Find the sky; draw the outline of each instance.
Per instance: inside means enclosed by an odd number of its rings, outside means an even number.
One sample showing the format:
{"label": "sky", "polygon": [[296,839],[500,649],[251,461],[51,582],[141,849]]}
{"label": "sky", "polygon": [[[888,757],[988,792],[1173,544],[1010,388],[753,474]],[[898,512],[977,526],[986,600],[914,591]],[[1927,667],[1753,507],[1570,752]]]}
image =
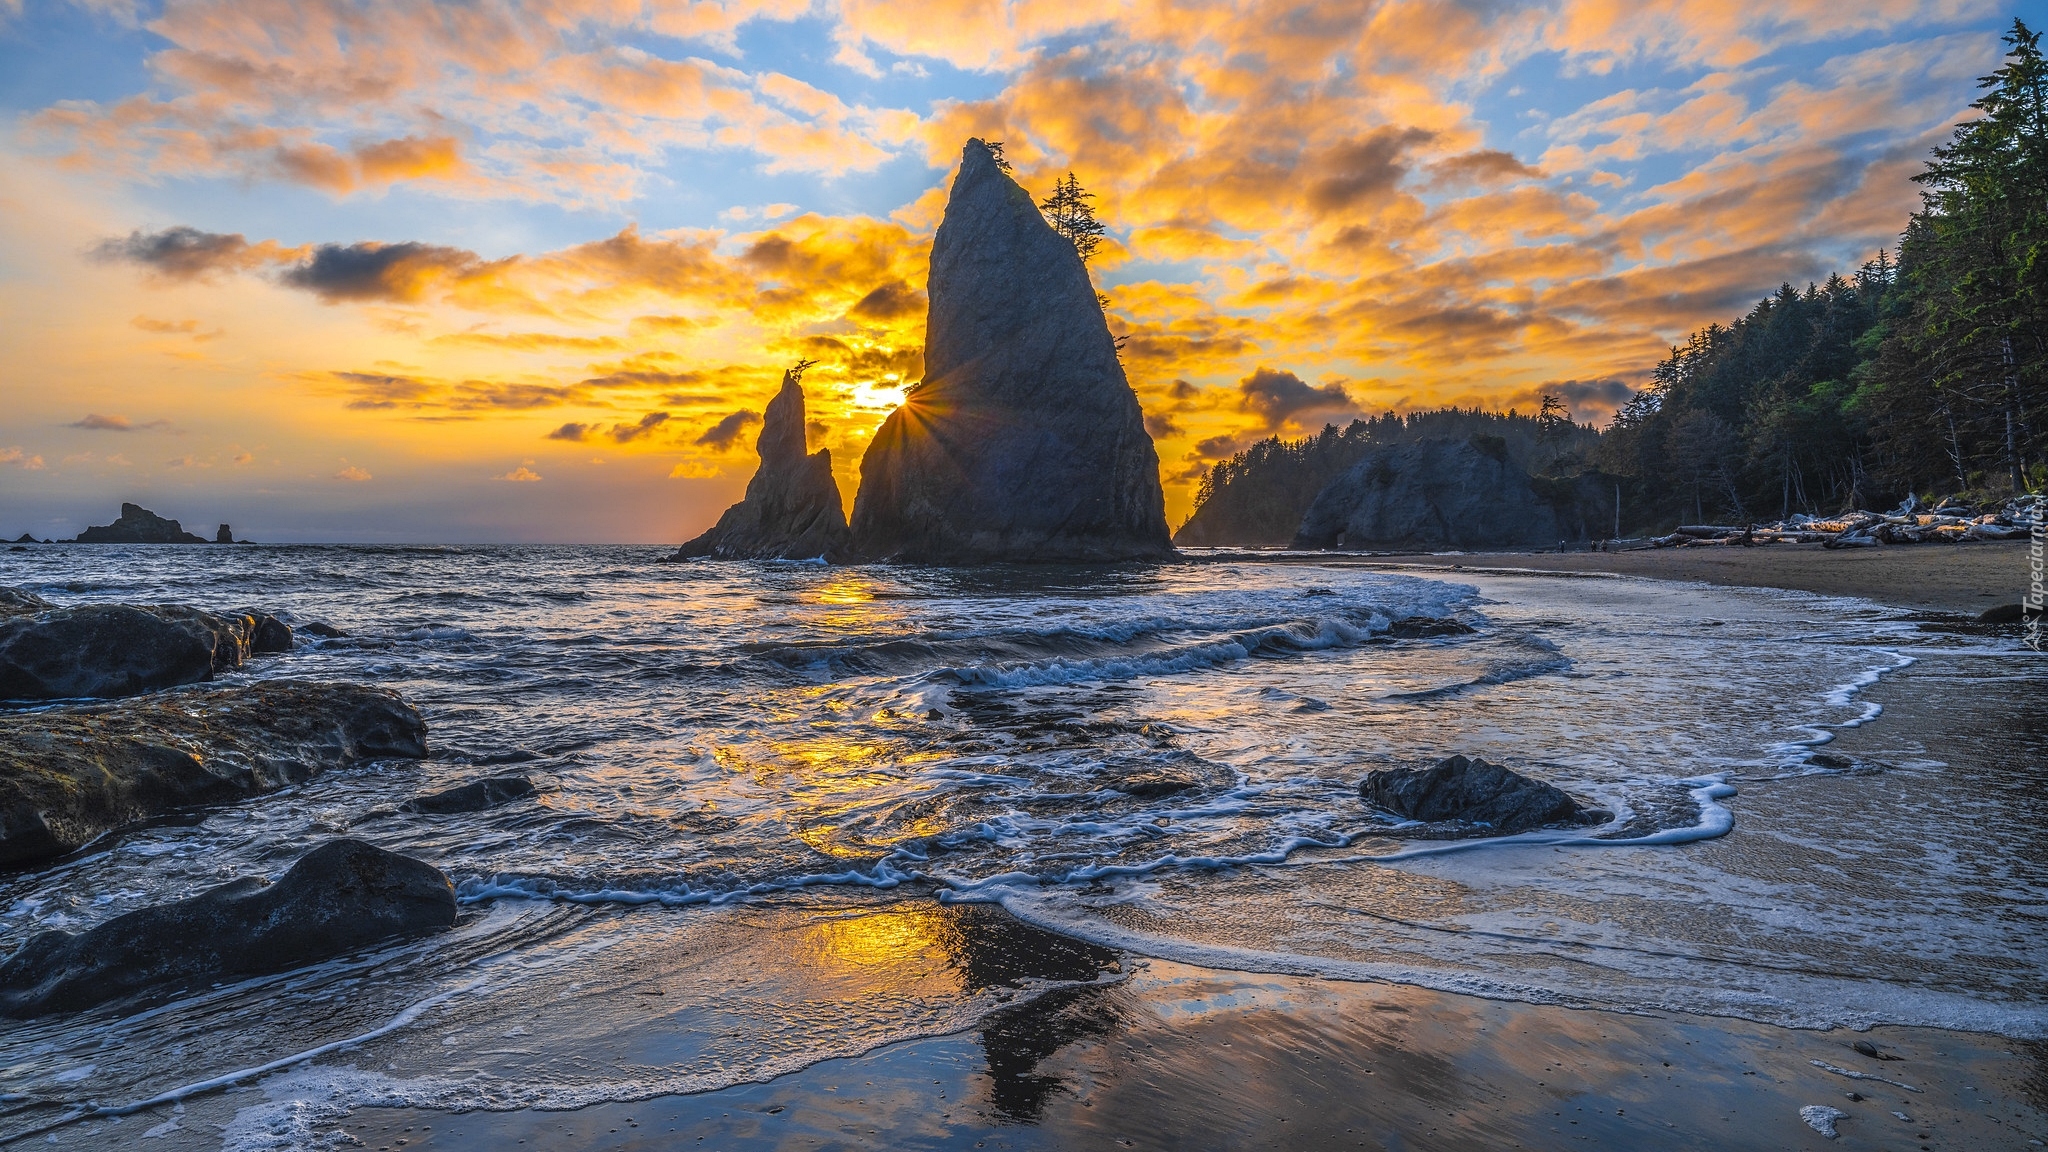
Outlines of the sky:
{"label": "sky", "polygon": [[1093,193],[1109,236],[1091,266],[1156,443],[1176,527],[1203,470],[1254,441],[1365,415],[1457,404],[1530,411],[1546,391],[1602,423],[1676,340],[1777,288],[1853,269],[1896,240],[1919,196],[1910,179],[1996,66],[2015,0],[934,0],[163,0],[0,0],[0,534],[65,538],[134,501],[210,535],[220,521],[259,541],[677,543],[709,525],[751,476],[760,414],[786,366],[807,358],[812,448],[828,447],[850,508],[865,444],[920,371],[929,244],[965,140],[1000,140],[1020,182],[1040,198],[1068,171]]}

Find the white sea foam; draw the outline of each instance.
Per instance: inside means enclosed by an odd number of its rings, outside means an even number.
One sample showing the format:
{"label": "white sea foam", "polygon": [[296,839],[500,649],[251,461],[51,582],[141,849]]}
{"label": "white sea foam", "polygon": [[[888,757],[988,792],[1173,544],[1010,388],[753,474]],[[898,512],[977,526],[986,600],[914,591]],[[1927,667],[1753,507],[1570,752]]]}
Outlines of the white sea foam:
{"label": "white sea foam", "polygon": [[1814,1105],[1800,1107],[1799,1113],[1803,1121],[1810,1127],[1824,1137],[1832,1140],[1838,1138],[1836,1122],[1848,1118],[1848,1113],[1829,1106]]}

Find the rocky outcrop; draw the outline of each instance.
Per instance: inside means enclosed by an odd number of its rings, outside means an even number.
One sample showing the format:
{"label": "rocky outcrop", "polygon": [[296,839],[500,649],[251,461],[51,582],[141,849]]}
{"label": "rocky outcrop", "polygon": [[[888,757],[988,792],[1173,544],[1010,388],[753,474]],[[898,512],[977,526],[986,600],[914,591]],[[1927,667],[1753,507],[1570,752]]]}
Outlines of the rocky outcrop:
{"label": "rocky outcrop", "polygon": [[294,644],[291,628],[271,614],[254,609],[220,615],[181,605],[93,604],[62,608],[29,593],[0,588],[0,701],[116,697],[207,680],[217,673],[240,667],[252,653],[288,652]]}
{"label": "rocky outcrop", "polygon": [[1172,556],[1156,454],[1088,274],[1072,244],[1054,231],[982,140],[967,145],[932,251],[924,377],[878,431],[865,455],[851,524],[856,552],[868,558],[937,563],[1004,561],[1097,562],[1162,559]]}
{"label": "rocky outcrop", "polygon": [[275,680],[228,688],[195,688],[119,702],[63,706],[22,713],[0,713],[0,867],[31,864],[72,852],[101,834],[179,807],[235,801],[365,760],[425,757],[425,725],[418,712],[390,691],[354,685]]}
{"label": "rocky outcrop", "polygon": [[1556,546],[1561,537],[1557,511],[1539,496],[1529,476],[1502,452],[1487,451],[1492,445],[1469,440],[1432,439],[1374,449],[1322,491],[1303,518],[1292,546],[1299,548],[1499,548]]}
{"label": "rocky outcrop", "polygon": [[400,806],[403,812],[438,815],[476,812],[514,800],[536,795],[536,789],[529,777],[508,775],[477,780],[468,784],[417,797]]}
{"label": "rocky outcrop", "polygon": [[1480,759],[1452,755],[1428,769],[1393,769],[1370,772],[1359,786],[1363,800],[1396,815],[1428,823],[1454,822],[1483,828],[1487,834],[1512,834],[1549,824],[1597,823],[1608,819],[1608,812],[1581,807],[1572,797],[1553,786]]}
{"label": "rocky outcrop", "polygon": [[785,372],[780,390],[767,406],[757,446],[761,462],[741,502],[731,506],[710,530],[680,547],[670,559],[709,557],[728,559],[841,559],[846,553],[849,531],[828,448],[807,454],[806,400],[799,380],[805,364]]}
{"label": "rocky outcrop", "polygon": [[77,535],[77,543],[205,543],[204,538],[185,531],[178,521],[161,517],[132,503],[122,503],[120,517],[110,525],[89,527]]}
{"label": "rocky outcrop", "polygon": [[290,970],[387,941],[446,929],[457,921],[457,904],[450,880],[432,865],[351,839],[338,839],[307,853],[276,881],[242,878],[186,900],[127,913],[80,934],[52,930],[33,937],[0,966],[0,1015],[22,1018],[79,1010],[148,991],[164,993],[225,980]]}
{"label": "rocky outcrop", "polygon": [[219,525],[217,531],[215,539],[215,543],[235,543],[232,533],[230,524],[223,523]]}

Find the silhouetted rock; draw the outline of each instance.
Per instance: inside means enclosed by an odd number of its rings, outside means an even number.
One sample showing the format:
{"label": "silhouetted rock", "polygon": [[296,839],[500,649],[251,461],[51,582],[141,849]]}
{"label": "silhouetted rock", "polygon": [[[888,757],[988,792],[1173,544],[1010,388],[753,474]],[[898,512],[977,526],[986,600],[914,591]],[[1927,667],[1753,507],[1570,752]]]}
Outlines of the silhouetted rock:
{"label": "silhouetted rock", "polygon": [[62,706],[29,713],[0,713],[0,867],[34,863],[71,852],[105,832],[179,807],[235,801],[366,760],[425,756],[425,723],[414,709],[390,691],[349,684],[272,680],[244,686],[185,690],[114,703]]}
{"label": "silhouetted rock", "polygon": [[230,525],[224,523],[219,525],[217,531],[215,539],[215,543],[235,543],[232,533]]}
{"label": "silhouetted rock", "polygon": [[537,792],[531,780],[525,776],[508,775],[487,778],[439,792],[418,797],[400,806],[403,811],[427,814],[453,814],[480,811],[499,804],[533,795]]}
{"label": "silhouetted rock", "polygon": [[1457,821],[1487,826],[1494,834],[1510,834],[1553,823],[1584,823],[1607,819],[1607,813],[1583,808],[1566,793],[1550,785],[1482,760],[1452,755],[1428,769],[1394,769],[1371,771],[1359,786],[1364,800],[1396,815],[1425,822]]}
{"label": "silhouetted rock", "polygon": [[1571,481],[1537,480],[1514,464],[1495,438],[1475,438],[1467,440],[1433,439],[1372,449],[1319,494],[1303,518],[1292,546],[1299,548],[1475,548],[1554,547],[1565,537],[1577,538],[1583,530],[1559,517],[1558,500],[1572,501]]}
{"label": "silhouetted rock", "polygon": [[83,933],[46,932],[33,937],[0,966],[0,1015],[21,1018],[78,1010],[150,990],[165,992],[231,979],[290,970],[390,940],[445,930],[457,921],[457,905],[450,879],[429,864],[352,839],[337,839],[308,852],[274,883],[257,877],[236,880],[195,897],[122,915]]}
{"label": "silhouetted rock", "polygon": [[297,631],[321,638],[337,638],[347,636],[346,632],[330,624],[320,621],[312,621],[299,626]]}
{"label": "silhouetted rock", "polygon": [[89,527],[77,535],[76,543],[205,543],[203,538],[183,530],[179,522],[161,517],[132,503],[122,503],[120,518],[110,525]]}
{"label": "silhouetted rock", "polygon": [[34,535],[26,532],[21,536],[10,543],[23,545],[40,543]]}
{"label": "silhouetted rock", "polygon": [[941,563],[997,561],[1093,562],[1172,557],[1156,455],[1087,273],[1072,244],[1048,226],[1029,195],[1001,169],[987,144],[970,140],[931,253],[925,375],[879,429],[864,458],[852,522],[855,551],[868,558]]}
{"label": "silhouetted rock", "polygon": [[807,454],[805,395],[800,384],[801,367],[785,372],[780,390],[767,406],[757,446],[761,461],[742,501],[728,508],[714,527],[679,548],[671,558],[710,557],[729,559],[838,559],[844,555],[850,534],[827,448]]}

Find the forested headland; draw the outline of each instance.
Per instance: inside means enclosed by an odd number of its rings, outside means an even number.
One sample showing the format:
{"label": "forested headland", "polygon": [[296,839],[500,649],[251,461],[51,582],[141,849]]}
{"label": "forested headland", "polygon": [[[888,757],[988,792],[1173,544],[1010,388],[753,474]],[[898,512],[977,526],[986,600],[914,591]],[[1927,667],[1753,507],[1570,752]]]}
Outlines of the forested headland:
{"label": "forested headland", "polygon": [[1363,420],[1301,440],[1267,439],[1214,466],[1200,484],[1194,513],[1177,543],[1285,544],[1314,495],[1376,445],[1435,436],[1498,436],[1531,474],[1557,476],[1599,472],[1619,485],[1626,533],[1662,532],[1679,523],[1740,522],[1894,505],[1910,495],[1987,502],[2043,488],[2048,477],[2048,215],[2048,72],[2036,32],[2017,19],[2006,36],[2004,66],[1983,79],[1975,117],[1962,123],[1915,178],[1923,193],[1896,250],[1800,291],[1787,283],[1737,319],[1698,330],[1667,356],[1603,431],[1559,423],[1550,405],[1536,416],[1449,410]]}
{"label": "forested headland", "polygon": [[1287,546],[1316,495],[1374,448],[1427,439],[1473,439],[1533,474],[1576,472],[1584,467],[1602,438],[1593,426],[1573,424],[1560,401],[1533,415],[1454,408],[1354,420],[1343,429],[1327,424],[1318,435],[1295,440],[1270,437],[1213,466],[1197,484],[1195,512],[1174,537],[1179,546]]}

